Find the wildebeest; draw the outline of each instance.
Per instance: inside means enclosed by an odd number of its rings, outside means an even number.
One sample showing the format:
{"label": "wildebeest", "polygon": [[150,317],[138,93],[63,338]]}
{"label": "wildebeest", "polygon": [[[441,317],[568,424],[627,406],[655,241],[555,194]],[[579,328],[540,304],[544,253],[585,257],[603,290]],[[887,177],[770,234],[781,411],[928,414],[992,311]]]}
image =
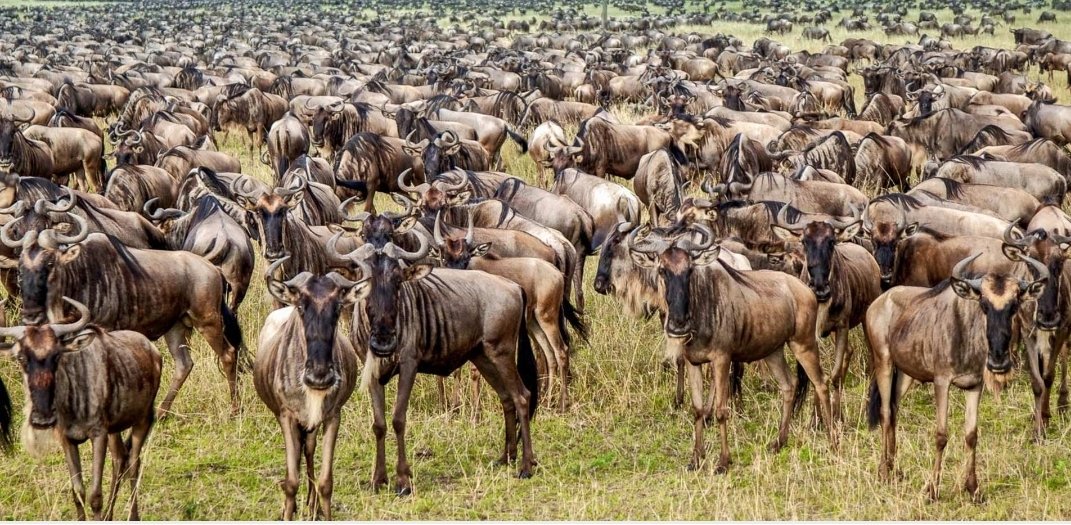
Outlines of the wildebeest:
{"label": "wildebeest", "polygon": [[[27,416],[23,432],[23,443],[34,455],[42,455],[52,443],[59,442],[65,454],[73,488],[73,498],[79,519],[86,519],[84,504],[88,502],[95,520],[110,520],[121,480],[129,476],[132,490],[129,519],[139,520],[138,499],[142,450],[155,419],[153,404],[160,384],[162,361],[156,349],[144,335],[133,331],[106,331],[90,322],[90,309],[82,303],[63,297],[78,313],[76,320],[67,324],[53,323],[0,328],[0,357],[15,357],[20,366],[25,383]],[[87,500],[79,457],[79,445],[88,440],[92,442],[93,461],[89,496]],[[104,461],[109,449],[112,455],[113,468],[112,485],[106,509],[102,488]],[[129,429],[129,437],[124,440],[122,433]]]}
{"label": "wildebeest", "polygon": [[[300,481],[300,465],[303,454],[308,475],[308,505],[311,516],[331,519],[335,444],[340,423],[341,410],[357,384],[357,354],[349,340],[337,331],[341,311],[367,298],[371,287],[369,278],[354,283],[334,272],[321,277],[305,271],[287,280],[279,280],[273,275],[285,258],[272,264],[267,273],[268,290],[278,301],[289,306],[270,313],[260,334],[253,374],[258,395],[276,417],[284,437],[286,473],[282,488],[285,496],[282,519],[293,519],[296,508],[295,498]],[[315,481],[313,464],[318,432],[323,428],[321,476]]]}
{"label": "wildebeest", "polygon": [[883,443],[879,474],[884,481],[895,475],[892,469],[895,455],[898,395],[904,377],[934,384],[936,412],[935,463],[932,477],[927,486],[927,492],[934,501],[939,497],[942,460],[948,437],[947,424],[950,385],[966,391],[965,440],[968,451],[967,467],[963,488],[976,501],[980,495],[976,472],[977,420],[984,379],[991,374],[999,381],[1012,370],[1011,357],[1015,314],[1023,303],[1037,299],[1050,275],[1044,264],[1023,255],[1022,260],[1031,267],[1034,277],[1030,282],[1006,273],[967,273],[969,266],[981,254],[976,254],[957,263],[949,279],[934,287],[896,287],[880,296],[871,306],[866,315],[865,333],[871,348],[873,377],[868,410],[868,420],[872,428],[881,422]]}

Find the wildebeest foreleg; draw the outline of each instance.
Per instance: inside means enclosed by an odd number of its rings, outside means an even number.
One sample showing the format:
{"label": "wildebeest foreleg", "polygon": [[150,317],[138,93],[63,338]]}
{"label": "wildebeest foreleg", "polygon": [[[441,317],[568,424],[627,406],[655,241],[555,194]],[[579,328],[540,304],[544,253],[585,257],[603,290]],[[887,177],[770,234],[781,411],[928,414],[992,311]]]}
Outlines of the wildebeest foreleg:
{"label": "wildebeest foreleg", "polygon": [[299,427],[298,431],[302,446],[304,458],[307,482],[307,490],[306,507],[310,520],[318,516],[318,498],[314,468],[315,462],[316,440],[318,436],[317,430],[309,431]]}
{"label": "wildebeest foreleg", "polygon": [[1040,331],[1026,341],[1027,367],[1034,397],[1034,438],[1036,442],[1043,441],[1049,418],[1048,399],[1051,394],[1051,388],[1054,377],[1055,368],[1052,364],[1052,351],[1043,351],[1050,346],[1052,334]]}
{"label": "wildebeest foreleg", "polygon": [[1071,360],[1071,351],[1067,350],[1066,346],[1061,350],[1062,357],[1057,355],[1054,359],[1062,359],[1060,386],[1058,400],[1058,408],[1061,413],[1066,412],[1069,406],[1069,391],[1067,382],[1068,368],[1068,361]]}
{"label": "wildebeest foreleg", "polygon": [[416,363],[410,360],[401,362],[400,367],[396,402],[393,412],[392,425],[396,435],[397,443],[396,489],[397,495],[408,495],[412,493],[411,470],[407,457],[405,441],[406,418],[408,405],[417,372]]}
{"label": "wildebeest foreleg", "polygon": [[103,478],[103,474],[108,451],[108,435],[106,434],[92,438],[92,456],[93,456],[89,502],[94,516],[94,520],[100,521],[103,516],[102,512],[103,508],[103,492],[102,488]]}
{"label": "wildebeest foreleg", "polygon": [[112,521],[114,506],[117,498],[121,482],[129,466],[129,453],[123,441],[120,433],[115,433],[108,436],[108,445],[112,458],[112,477],[110,494],[106,510],[104,516],[104,521]]}
{"label": "wildebeest foreleg", "polygon": [[81,463],[77,445],[69,440],[64,438],[62,441],[71,480],[72,488],[72,493],[78,517],[78,519],[84,521],[86,517],[84,509],[85,493],[83,482]]}
{"label": "wildebeest foreleg", "polygon": [[316,485],[320,499],[318,510],[326,520],[332,520],[332,509],[331,505],[333,493],[333,466],[335,447],[341,418],[335,416],[324,422],[322,436],[323,444],[321,455],[320,478]]}
{"label": "wildebeest foreleg", "polygon": [[949,393],[949,379],[940,377],[935,377],[934,382],[936,413],[935,452],[935,461],[931,480],[927,486],[927,492],[931,500],[935,501],[939,499],[940,489],[940,483],[943,455],[947,442],[948,401]]}
{"label": "wildebeest foreleg", "polygon": [[298,427],[289,417],[280,417],[279,422],[284,438],[286,469],[286,477],[282,483],[285,498],[282,516],[282,520],[293,520],[296,508],[296,495],[300,481],[300,467],[302,443]]}
{"label": "wildebeest foreleg", "polygon": [[853,350],[849,341],[847,328],[841,328],[834,334],[835,340],[835,352],[833,372],[831,380],[832,386],[832,414],[834,421],[840,422],[843,418],[842,403],[843,386],[851,359],[853,354]]}
{"label": "wildebeest foreleg", "polygon": [[965,420],[964,424],[965,440],[969,453],[964,485],[964,489],[972,498],[975,502],[979,501],[980,493],[977,480],[976,471],[977,420],[982,390],[981,386],[966,392]]}
{"label": "wildebeest foreleg", "polygon": [[803,367],[806,374],[815,389],[816,402],[819,406],[819,413],[828,433],[831,445],[835,450],[838,446],[836,434],[831,417],[831,409],[828,388],[825,382],[824,374],[820,366],[818,348],[813,336],[809,339],[804,341],[793,341],[789,343],[799,365]]}
{"label": "wildebeest foreleg", "polygon": [[[726,473],[731,462],[729,453],[728,434],[729,403],[730,385],[730,375],[731,361],[727,353],[717,357],[711,364],[714,374],[713,388],[714,398],[714,416],[719,426],[720,440],[720,449],[719,460],[715,468],[715,473]],[[707,410],[709,413],[709,404]]]}
{"label": "wildebeest foreleg", "polygon": [[189,375],[194,365],[187,342],[190,329],[182,323],[178,323],[164,335],[169,350],[175,362],[175,369],[168,392],[159,407],[157,417],[163,419],[169,412],[172,404],[179,390]]}
{"label": "wildebeest foreleg", "polygon": [[699,470],[705,458],[704,429],[710,408],[703,397],[703,366],[686,363],[686,374],[694,412],[694,442],[692,459],[688,466],[689,470]]}
{"label": "wildebeest foreleg", "polygon": [[794,399],[795,380],[790,373],[784,357],[783,347],[762,360],[766,363],[771,375],[777,383],[782,397],[782,417],[777,438],[769,444],[768,449],[772,452],[777,452],[787,443]]}
{"label": "wildebeest foreleg", "polygon": [[[388,483],[385,461],[385,436],[386,432],[385,411],[385,390],[378,378],[373,377],[370,383],[370,395],[373,412],[373,431],[376,441],[376,452],[374,470],[371,483],[374,491],[378,491]],[[364,366],[372,366],[371,361]]]}

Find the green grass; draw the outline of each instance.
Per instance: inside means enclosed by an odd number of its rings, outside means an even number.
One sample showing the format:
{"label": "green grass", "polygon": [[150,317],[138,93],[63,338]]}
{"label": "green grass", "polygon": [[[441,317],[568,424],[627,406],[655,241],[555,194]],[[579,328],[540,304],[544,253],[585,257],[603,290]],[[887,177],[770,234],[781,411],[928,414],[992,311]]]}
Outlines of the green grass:
{"label": "green grass", "polygon": [[[1031,392],[1025,375],[1018,374],[999,400],[985,394],[980,418],[979,475],[986,501],[974,505],[959,489],[964,458],[962,393],[952,393],[950,431],[941,501],[930,504],[922,492],[933,461],[933,395],[928,388],[914,388],[902,402],[897,463],[903,478],[888,486],[875,478],[881,436],[866,429],[862,415],[867,387],[861,363],[866,350],[858,333],[853,334],[856,355],[848,382],[840,451],[832,452],[823,433],[812,428],[810,402],[793,423],[789,445],[774,455],[764,445],[777,433],[778,394],[751,372],[746,379],[743,405],[734,408],[729,432],[734,463],[727,475],[686,471],[692,443],[690,409],[672,409],[673,375],[662,369],[662,335],[658,323],[625,317],[614,300],[595,294],[590,285],[596,263],[591,259],[585,281],[593,341],[575,347],[573,405],[565,414],[543,407],[533,422],[533,440],[539,463],[531,480],[517,480],[514,468],[492,465],[501,448],[502,418],[491,393],[484,389],[481,418],[474,423],[469,399],[460,413],[445,414],[440,407],[433,377],[420,376],[409,413],[408,437],[416,494],[403,500],[389,493],[374,495],[369,487],[374,450],[368,395],[356,392],[344,411],[335,464],[335,518],[340,519],[607,519],[1068,519],[1071,515],[1070,421],[1065,417],[1053,417],[1047,442],[1035,446],[1030,438]],[[249,520],[278,518],[283,498],[278,483],[284,475],[282,436],[274,419],[255,394],[249,373],[240,377],[243,409],[238,417],[229,417],[226,387],[207,345],[195,335],[193,353],[197,365],[173,407],[177,415],[157,425],[146,448],[140,491],[142,516],[147,519]],[[0,519],[73,519],[67,469],[59,451],[38,462],[20,450],[0,461]],[[253,286],[238,315],[248,343],[253,346],[270,306],[262,281],[263,262],[258,260]],[[244,171],[267,180],[268,170],[249,154],[243,142],[232,136],[221,147],[241,158]],[[536,166],[509,143],[504,153],[508,172],[533,181]],[[0,361],[0,375],[14,392],[17,413],[22,411],[21,378],[13,361]],[[749,41],[762,32],[754,26],[723,24],[706,30],[731,32]],[[165,361],[164,386],[171,379],[172,361],[161,343]],[[394,438],[388,435],[388,468],[393,478]],[[716,455],[717,431],[708,432],[708,451]],[[831,363],[831,345],[822,343],[825,368]],[[801,43],[788,36],[778,38],[795,48]],[[124,487],[118,503],[125,506],[130,492]],[[394,207],[388,198],[381,197],[380,210]],[[634,120],[637,115],[617,109],[624,120]],[[83,464],[88,467],[89,446],[83,446]],[[1010,45],[1010,37],[1002,37],[995,43]],[[450,385],[467,388],[467,379]],[[393,382],[387,396],[393,406]]]}

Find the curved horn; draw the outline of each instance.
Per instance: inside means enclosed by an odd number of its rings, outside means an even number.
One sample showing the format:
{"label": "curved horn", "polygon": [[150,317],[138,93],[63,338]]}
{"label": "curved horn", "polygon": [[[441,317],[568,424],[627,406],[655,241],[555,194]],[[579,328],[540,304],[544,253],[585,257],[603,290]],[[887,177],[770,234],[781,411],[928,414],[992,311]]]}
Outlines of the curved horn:
{"label": "curved horn", "polygon": [[270,264],[265,273],[266,278],[270,281],[273,280],[281,280],[286,277],[281,278],[277,278],[274,276],[284,263],[289,260],[291,256],[287,255],[275,261]]}
{"label": "curved horn", "polygon": [[79,319],[73,323],[65,324],[56,324],[52,325],[52,329],[56,337],[61,337],[72,333],[76,333],[84,328],[89,324],[90,318],[90,312],[88,307],[84,304],[65,296],[61,299],[76,309],[79,313]]}
{"label": "curved horn", "polygon": [[[26,326],[13,326],[11,327],[0,327],[0,340],[7,338],[16,340],[20,340],[25,336]],[[10,345],[10,343],[6,343],[6,345]]]}
{"label": "curved horn", "polygon": [[982,278],[971,279],[967,279],[963,276],[963,272],[971,263],[983,254],[980,252],[972,256],[964,259],[957,263],[954,267],[951,276],[952,278],[966,283],[976,290],[980,289]]}
{"label": "curved horn", "polygon": [[1030,266],[1031,272],[1035,278],[1035,282],[1047,280],[1051,275],[1045,265],[1041,262],[1028,256],[1023,255],[1022,261]]}
{"label": "curved horn", "polygon": [[789,204],[785,203],[775,217],[774,224],[780,227],[794,231],[802,229],[805,226],[798,223],[788,223],[787,215]]}
{"label": "curved horn", "polygon": [[443,210],[439,210],[436,214],[433,226],[433,240],[436,246],[440,246],[446,243],[442,235],[441,229],[442,217],[441,219],[442,211]]}
{"label": "curved horn", "polygon": [[419,260],[425,257],[430,250],[430,244],[426,236],[416,231],[412,232],[418,237],[420,243],[417,250],[411,252],[405,250],[392,242],[388,242],[383,248],[383,252],[388,256],[396,259],[410,261],[410,262]]}
{"label": "curved horn", "polygon": [[1003,233],[1003,241],[1008,244],[1018,246],[1023,246],[1027,244],[1027,239],[1022,236],[1016,229],[1015,224],[1009,224]]}
{"label": "curved horn", "polygon": [[78,233],[71,235],[64,235],[57,232],[53,229],[46,230],[41,234],[51,233],[47,236],[58,245],[71,245],[81,242],[87,238],[90,232],[86,219],[77,214],[67,214],[78,226]]}
{"label": "curved horn", "polygon": [[468,184],[468,180],[462,175],[460,181],[455,183],[449,183],[444,180],[438,180],[433,183],[439,187],[444,193],[456,192],[461,190]]}
{"label": "curved horn", "polygon": [[360,222],[366,222],[370,216],[371,218],[371,213],[367,212],[361,212],[355,215],[350,215],[346,210],[352,203],[359,202],[359,197],[355,196],[347,199],[340,204],[339,209],[340,214],[345,221]]}
{"label": "curved horn", "polygon": [[647,225],[635,229],[626,237],[625,242],[626,247],[631,251],[643,253],[661,253],[670,243],[664,239],[651,240],[646,236],[637,244],[637,239],[641,233],[645,234],[650,232],[650,227]]}
{"label": "curved horn", "polygon": [[73,209],[77,203],[77,195],[68,189],[64,189],[69,202],[65,205],[58,205],[50,202],[44,199],[40,199],[35,203],[34,208],[37,213],[42,214],[50,212],[66,213]]}
{"label": "curved horn", "polygon": [[308,188],[309,181],[303,177],[296,177],[298,184],[295,186],[283,188],[274,188],[273,192],[282,197],[286,197],[307,190]]}
{"label": "curved horn", "polygon": [[23,247],[31,238],[36,236],[37,232],[33,230],[26,231],[20,239],[16,240],[11,237],[11,230],[19,220],[13,220],[4,225],[0,230],[0,242],[12,249],[18,249]]}
{"label": "curved horn", "polygon": [[398,175],[397,182],[398,187],[402,190],[409,193],[421,194],[426,188],[426,182],[417,186],[412,186],[405,181],[413,169],[408,168],[402,172]]}
{"label": "curved horn", "polygon": [[186,214],[184,211],[178,209],[168,208],[155,208],[160,198],[153,198],[146,202],[143,207],[143,212],[151,221],[156,222],[179,218]]}
{"label": "curved horn", "polygon": [[134,134],[134,138],[131,143],[131,145],[134,145],[139,144],[143,141],[144,135],[143,137],[143,132],[139,130],[137,131],[132,131],[134,130],[130,131]]}
{"label": "curved horn", "polygon": [[0,214],[6,214],[11,215],[16,218],[20,217],[25,213],[29,206],[25,201],[17,201],[8,207],[0,209]]}
{"label": "curved horn", "polygon": [[682,238],[677,241],[677,246],[686,251],[692,253],[701,252],[709,248],[713,245],[715,238],[714,233],[710,228],[703,224],[699,223],[695,223],[691,227],[699,232],[704,237],[702,241],[697,243],[686,237]]}

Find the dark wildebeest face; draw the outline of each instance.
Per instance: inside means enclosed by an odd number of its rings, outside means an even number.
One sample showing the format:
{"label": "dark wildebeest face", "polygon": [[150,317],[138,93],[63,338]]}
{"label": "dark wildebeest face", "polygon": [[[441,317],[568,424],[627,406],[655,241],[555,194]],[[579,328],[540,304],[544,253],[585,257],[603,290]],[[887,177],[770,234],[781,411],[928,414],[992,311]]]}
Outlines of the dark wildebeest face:
{"label": "dark wildebeest face", "polygon": [[1062,297],[1061,278],[1064,265],[1067,259],[1066,251],[1071,248],[1071,238],[1048,233],[1045,229],[1037,229],[1017,238],[1012,233],[1011,226],[1004,235],[1003,250],[1006,256],[1013,260],[1021,260],[1024,255],[1043,263],[1048,271],[1049,278],[1037,300],[1036,310],[1034,319],[1038,328],[1042,330],[1057,330],[1064,320],[1064,311],[1067,305],[1067,297]]}
{"label": "dark wildebeest face", "polygon": [[291,255],[287,246],[286,232],[287,228],[286,224],[290,211],[300,205],[307,188],[307,182],[304,178],[298,177],[299,185],[294,188],[277,188],[271,193],[261,193],[258,197],[239,191],[236,184],[232,184],[232,190],[239,204],[247,209],[250,225],[255,227],[262,244],[263,255],[266,259],[273,261]]}
{"label": "dark wildebeest face", "polygon": [[465,189],[468,183],[463,175],[459,181],[452,183],[445,180],[437,180],[431,183],[423,183],[416,186],[410,185],[406,180],[408,169],[398,177],[398,187],[407,194],[419,196],[415,202],[407,198],[399,199],[395,197],[395,201],[410,209],[406,210],[424,217],[433,217],[440,212],[448,208],[468,202],[472,195],[471,191]]}
{"label": "dark wildebeest face", "polygon": [[294,307],[301,319],[306,349],[306,357],[302,379],[304,385],[309,388],[321,390],[332,388],[339,382],[341,377],[334,360],[334,345],[339,317],[344,309],[363,299],[368,295],[370,284],[368,278],[353,283],[335,272],[322,276],[315,276],[309,272],[304,272],[285,282],[276,280],[273,276],[276,270],[287,258],[274,262],[268,272],[268,290],[280,302]]}
{"label": "dark wildebeest face", "polygon": [[117,135],[118,142],[113,153],[116,159],[117,165],[129,165],[152,164],[150,156],[146,151],[144,142],[145,136],[143,132],[136,130],[128,130]]}
{"label": "dark wildebeest face", "polygon": [[897,267],[897,247],[902,240],[918,232],[918,223],[906,224],[906,220],[902,217],[896,222],[878,221],[872,224],[863,223],[863,232],[870,237],[873,245],[873,254],[881,272],[881,283],[882,289],[887,289],[891,286]]}
{"label": "dark wildebeest face", "polygon": [[436,215],[436,219],[433,228],[434,252],[443,267],[454,269],[467,269],[472,258],[484,256],[490,251],[491,243],[474,244],[473,216],[469,213],[466,233],[463,237],[456,234],[444,235],[442,231],[441,213]]}
{"label": "dark wildebeest face", "polygon": [[1013,319],[1023,301],[1036,300],[1041,294],[1049,278],[1048,271],[1043,263],[1025,256],[1020,260],[1029,265],[1036,279],[1031,282],[1023,281],[1013,276],[1001,274],[987,274],[981,277],[970,279],[964,276],[963,272],[970,263],[982,254],[979,253],[958,263],[952,273],[950,284],[956,294],[964,299],[978,301],[985,317],[985,334],[988,347],[986,367],[990,372],[1001,374],[1009,372],[1012,366],[1010,355],[1010,349],[1013,338]]}
{"label": "dark wildebeest face", "polygon": [[776,220],[771,226],[775,233],[785,241],[799,240],[802,246],[806,262],[806,269],[808,276],[808,284],[820,303],[829,301],[832,296],[831,284],[834,253],[837,242],[847,242],[858,233],[860,222],[842,223],[835,225],[831,221],[811,222],[799,229],[789,227]]}
{"label": "dark wildebeest face", "polygon": [[369,321],[369,348],[376,357],[389,357],[398,350],[399,336],[399,305],[405,286],[429,275],[432,270],[431,264],[417,263],[429,254],[431,248],[429,239],[418,232],[419,246],[414,252],[407,251],[390,241],[381,248],[376,248],[372,243],[367,243],[348,254],[338,254],[361,269],[362,275],[370,277],[371,288],[365,308],[365,313]]}
{"label": "dark wildebeest face", "polygon": [[14,148],[16,140],[16,134],[20,132],[17,124],[11,120],[5,119],[0,121],[0,169],[7,171],[14,164]]}
{"label": "dark wildebeest face", "polygon": [[423,149],[422,158],[426,179],[431,180],[436,176],[457,166],[455,158],[460,152],[462,145],[460,138],[452,131],[447,130],[442,133]]}
{"label": "dark wildebeest face", "polygon": [[[667,238],[658,230],[651,232],[646,228],[637,229],[630,233],[626,241],[632,259],[639,267],[656,268],[663,287],[663,294],[667,308],[663,329],[668,337],[683,338],[690,337],[696,330],[692,308],[693,297],[691,284],[693,271],[698,267],[709,265],[718,258],[720,246],[715,245],[713,232],[704,225],[695,225],[696,230],[703,238],[701,242],[694,242],[690,233]],[[640,235],[645,236],[637,241]]]}
{"label": "dark wildebeest face", "polygon": [[60,234],[53,229],[49,229],[39,232],[34,229],[27,230],[21,239],[11,239],[7,228],[10,224],[0,231],[0,239],[11,248],[21,247],[18,272],[20,291],[23,300],[22,311],[22,323],[37,325],[45,323],[47,318],[47,298],[50,278],[55,268],[68,263],[80,255],[80,248],[78,244],[88,236],[89,232],[85,219],[75,214],[66,215],[77,225],[78,232],[73,235]]}
{"label": "dark wildebeest face", "polygon": [[596,274],[593,285],[596,292],[603,295],[613,292],[613,268],[614,254],[621,243],[626,240],[627,235],[636,228],[633,224],[626,222],[622,222],[607,236],[600,250],[599,255]]}
{"label": "dark wildebeest face", "polygon": [[335,125],[341,119],[344,105],[340,100],[336,103],[321,107],[317,109],[312,120],[312,132],[310,136],[311,142],[313,146],[320,147],[324,144],[327,127]]}
{"label": "dark wildebeest face", "polygon": [[63,298],[80,312],[80,319],[72,324],[35,325],[0,328],[0,339],[11,340],[15,342],[0,344],[0,355],[14,356],[21,367],[29,397],[29,411],[28,422],[33,429],[45,429],[53,427],[58,420],[54,407],[57,371],[63,355],[68,352],[81,350],[91,343],[98,333],[92,328],[86,329],[89,321],[89,311],[85,305],[65,297]]}
{"label": "dark wildebeest face", "polygon": [[577,137],[572,146],[560,146],[548,145],[546,149],[550,156],[550,167],[553,171],[556,174],[570,168],[575,168],[578,162],[582,161],[582,153],[584,143],[582,138]]}
{"label": "dark wildebeest face", "polygon": [[909,93],[906,98],[910,101],[917,101],[917,116],[926,116],[932,113],[934,103],[941,99],[945,94],[943,90],[934,90],[924,89],[913,93]]}

